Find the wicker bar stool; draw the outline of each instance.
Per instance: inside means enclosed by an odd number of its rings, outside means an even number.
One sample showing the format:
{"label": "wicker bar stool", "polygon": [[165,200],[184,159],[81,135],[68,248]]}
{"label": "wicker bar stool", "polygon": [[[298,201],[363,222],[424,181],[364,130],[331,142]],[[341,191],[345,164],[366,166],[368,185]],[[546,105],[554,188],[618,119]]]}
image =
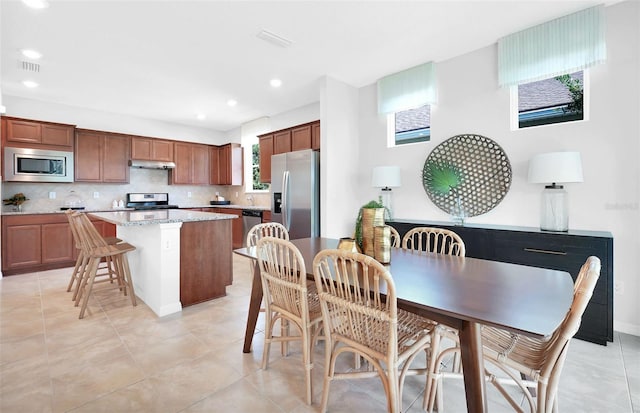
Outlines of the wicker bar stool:
{"label": "wicker bar stool", "polygon": [[[590,256],[581,268],[575,283],[573,300],[570,309],[558,328],[550,335],[541,339],[528,337],[497,328],[484,326],[482,330],[483,354],[485,366],[492,365],[506,374],[506,378],[498,377],[485,368],[486,379],[494,385],[516,411],[524,413],[524,410],[505,389],[504,384],[518,386],[523,393],[530,412],[545,413],[558,412],[557,390],[561,372],[565,361],[570,341],[579,329],[582,317],[600,275],[601,263],[598,257]],[[439,369],[429,375],[429,380],[437,382],[437,390],[429,395],[429,400],[425,400],[429,413],[437,404],[437,411],[442,413],[442,380],[446,377],[462,377],[457,373],[443,372]],[[439,366],[443,359],[449,353],[460,350],[453,348],[441,352],[435,365]],[[536,389],[536,396],[532,394],[531,389]]]}
{"label": "wicker bar stool", "polygon": [[[384,266],[370,256],[343,250],[323,250],[314,258],[313,269],[323,317],[323,326],[326,338],[324,385],[320,411],[324,413],[327,409],[330,386],[333,380],[366,378],[378,376],[381,380],[387,397],[388,412],[397,412],[401,410],[403,385],[406,376],[416,374],[427,375],[427,368],[411,369],[412,361],[423,351],[428,352],[430,345],[430,335],[435,323],[418,315],[398,309],[394,282],[392,276]],[[343,353],[352,353],[362,357],[373,367],[367,371],[352,371],[336,372],[336,360]]]}
{"label": "wicker bar stool", "polygon": [[[303,363],[305,374],[305,400],[308,405],[312,403],[312,390],[313,346],[319,337],[321,329],[322,317],[317,294],[308,290],[305,265],[303,257],[295,245],[288,241],[272,237],[265,237],[258,240],[257,247],[258,264],[260,269],[266,310],[265,340],[262,364],[263,370],[268,368],[270,346],[272,342],[302,341]],[[300,336],[289,336],[288,331],[279,336],[274,336],[274,325],[278,319],[287,320],[295,325],[300,331]]]}
{"label": "wicker bar stool", "polygon": [[[73,302],[76,300],[80,284],[88,263],[88,258],[83,253],[75,221],[72,218],[72,214],[76,211],[68,209],[64,212],[67,217],[78,254],[74,268],[67,288],[67,292],[74,291],[72,298]],[[115,274],[110,260],[105,260],[101,262],[96,276],[109,276],[111,282],[115,281]],[[109,245],[113,245],[121,242],[122,240],[116,237],[107,237],[103,239]]]}
{"label": "wicker bar stool", "polygon": [[109,245],[99,233],[85,214],[76,212],[71,216],[77,230],[83,255],[86,257],[87,261],[79,287],[75,302],[76,307],[82,302],[79,318],[83,319],[94,284],[104,282],[111,282],[110,278],[95,281],[100,263],[104,259],[109,262],[117,283],[112,285],[123,292],[125,296],[129,294],[133,307],[137,304],[126,253],[135,250],[135,247],[127,243]]}

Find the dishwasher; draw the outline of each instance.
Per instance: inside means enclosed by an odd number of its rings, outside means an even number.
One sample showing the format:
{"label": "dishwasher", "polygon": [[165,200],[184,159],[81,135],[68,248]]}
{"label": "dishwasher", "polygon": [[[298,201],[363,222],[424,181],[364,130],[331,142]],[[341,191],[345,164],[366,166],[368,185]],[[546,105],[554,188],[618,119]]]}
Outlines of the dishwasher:
{"label": "dishwasher", "polygon": [[243,234],[243,238],[242,243],[243,247],[247,247],[246,246],[247,235],[251,228],[256,225],[262,223],[262,218],[263,212],[260,210],[243,209],[242,212]]}

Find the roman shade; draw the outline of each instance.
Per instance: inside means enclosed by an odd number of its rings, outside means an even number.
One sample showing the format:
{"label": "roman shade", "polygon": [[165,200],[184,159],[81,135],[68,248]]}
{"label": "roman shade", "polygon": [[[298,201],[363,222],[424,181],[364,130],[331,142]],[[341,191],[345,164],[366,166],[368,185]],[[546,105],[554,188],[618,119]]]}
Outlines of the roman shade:
{"label": "roman shade", "polygon": [[437,88],[435,74],[435,65],[432,61],[379,79],[377,83],[378,101],[378,112],[382,114],[392,113],[415,108],[428,104],[432,104],[437,102]]}
{"label": "roman shade", "polygon": [[544,79],[563,74],[578,71],[606,61],[606,51],[604,13],[604,6],[598,5],[524,30],[499,39],[498,44],[498,74],[500,86],[510,86]]}

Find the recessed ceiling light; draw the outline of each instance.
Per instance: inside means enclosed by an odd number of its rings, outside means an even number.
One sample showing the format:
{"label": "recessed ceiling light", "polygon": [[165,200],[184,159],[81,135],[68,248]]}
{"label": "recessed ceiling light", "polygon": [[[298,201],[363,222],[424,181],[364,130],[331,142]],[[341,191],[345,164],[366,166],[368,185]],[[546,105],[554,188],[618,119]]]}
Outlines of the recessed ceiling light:
{"label": "recessed ceiling light", "polygon": [[22,0],[23,3],[27,6],[31,8],[38,9],[43,9],[48,7],[50,3],[46,0]]}
{"label": "recessed ceiling light", "polygon": [[22,49],[21,52],[25,57],[36,60],[41,58],[42,56],[43,55],[39,52],[35,50],[31,49]]}
{"label": "recessed ceiling light", "polygon": [[28,87],[29,88],[34,88],[39,86],[38,83],[35,82],[30,80],[26,80],[22,82],[24,86]]}
{"label": "recessed ceiling light", "polygon": [[229,99],[227,102],[227,105],[232,107],[236,106],[238,102],[237,101],[233,99]]}
{"label": "recessed ceiling light", "polygon": [[204,120],[206,119],[206,115],[201,113],[197,114],[197,119],[200,120]]}
{"label": "recessed ceiling light", "polygon": [[281,86],[282,85],[282,81],[279,79],[275,78],[270,80],[270,85],[275,88],[277,88]]}

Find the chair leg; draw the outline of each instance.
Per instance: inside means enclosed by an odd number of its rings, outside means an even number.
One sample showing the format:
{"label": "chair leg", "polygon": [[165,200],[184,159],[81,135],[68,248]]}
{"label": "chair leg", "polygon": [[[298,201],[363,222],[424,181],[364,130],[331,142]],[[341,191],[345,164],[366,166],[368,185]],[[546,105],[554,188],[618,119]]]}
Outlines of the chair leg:
{"label": "chair leg", "polygon": [[313,364],[311,358],[311,347],[310,342],[312,342],[310,335],[309,328],[303,328],[301,332],[302,335],[303,365],[305,372],[305,382],[306,394],[305,400],[308,405],[312,404],[313,385],[312,384],[312,372]]}
{"label": "chair leg", "polygon": [[84,316],[84,314],[87,307],[88,301],[91,295],[93,285],[100,260],[93,257],[90,261],[88,270],[87,271],[87,276],[84,278],[83,287],[88,290],[83,293],[84,297],[79,317],[81,320]]}
{"label": "chair leg", "polygon": [[78,277],[78,274],[80,270],[80,267],[83,261],[83,255],[81,251],[80,251],[78,256],[73,270],[72,275],[67,288],[67,292],[71,291]]}
{"label": "chair leg", "polygon": [[268,367],[269,356],[271,343],[273,338],[273,326],[272,313],[269,308],[265,308],[265,326],[266,328],[264,333],[265,337],[263,353],[262,364],[262,369],[266,370]]}

